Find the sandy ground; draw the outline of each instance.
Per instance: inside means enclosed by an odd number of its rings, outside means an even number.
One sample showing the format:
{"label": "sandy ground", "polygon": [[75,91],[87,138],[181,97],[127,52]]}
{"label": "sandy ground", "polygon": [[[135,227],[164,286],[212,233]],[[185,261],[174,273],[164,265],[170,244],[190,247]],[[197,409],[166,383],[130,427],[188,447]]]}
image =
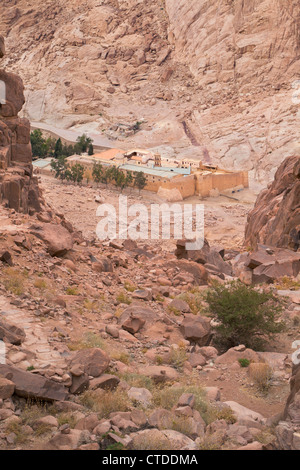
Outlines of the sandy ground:
{"label": "sandy ground", "polygon": [[[252,209],[257,195],[251,189],[246,189],[239,192],[233,193],[227,190],[226,195],[213,198],[200,199],[199,197],[193,197],[178,203],[181,207],[185,204],[192,204],[194,212],[197,204],[204,205],[204,233],[211,245],[221,245],[228,249],[243,249],[244,229],[249,211]],[[49,176],[41,175],[41,183],[46,199],[57,211],[62,212],[75,228],[83,232],[84,236],[89,239],[96,238],[96,229],[99,219],[95,214],[100,204],[94,200],[99,196],[104,203],[113,205],[118,213],[120,192],[112,186],[106,188],[103,184],[98,187],[90,185],[76,186],[58,181]],[[151,214],[151,204],[161,204],[165,202],[154,193],[146,191],[142,191],[140,196],[137,190],[127,188],[122,194],[128,198],[128,207],[136,203],[144,204]],[[154,243],[160,243],[165,250],[172,251],[175,246],[174,240],[161,240]],[[148,238],[147,243],[152,242]]]}

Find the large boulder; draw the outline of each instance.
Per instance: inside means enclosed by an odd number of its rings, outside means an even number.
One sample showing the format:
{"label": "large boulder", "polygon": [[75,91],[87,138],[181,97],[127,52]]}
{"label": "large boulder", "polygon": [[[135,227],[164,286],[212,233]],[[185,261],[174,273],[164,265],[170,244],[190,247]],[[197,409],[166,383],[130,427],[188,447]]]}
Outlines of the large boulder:
{"label": "large boulder", "polygon": [[151,324],[155,322],[157,318],[157,314],[150,308],[142,306],[136,305],[132,305],[125,309],[119,318],[118,322],[122,328],[132,334],[136,334],[139,331],[147,324]]}
{"label": "large boulder", "polygon": [[267,246],[259,244],[257,250],[254,252],[249,254],[245,262],[245,267],[252,269],[252,283],[271,283],[278,279],[285,277],[296,277],[300,271],[300,254],[287,249]]}
{"label": "large boulder", "polygon": [[26,336],[25,332],[22,328],[18,327],[17,326],[10,323],[1,316],[0,319],[0,340],[10,343],[14,345],[20,345],[25,340]]}
{"label": "large boulder", "polygon": [[205,238],[204,243],[202,248],[198,250],[187,250],[186,247],[187,240],[178,240],[176,244],[176,249],[175,254],[178,259],[186,259],[198,263],[202,264],[209,270],[213,270],[217,273],[224,274],[231,276],[232,274],[232,268],[230,264],[224,261],[220,252],[224,251],[217,248],[211,247]]}
{"label": "large boulder", "polygon": [[110,360],[109,356],[103,351],[99,348],[92,348],[90,349],[83,349],[75,353],[73,357],[70,362],[70,368],[79,367],[86,374],[93,377],[98,377],[102,375],[106,370],[109,366]]}
{"label": "large boulder", "polygon": [[236,347],[230,348],[228,351],[216,358],[215,363],[216,364],[238,364],[239,359],[246,359],[252,362],[256,363],[261,362],[259,353],[256,352],[251,349],[246,348],[244,347],[238,346]]}
{"label": "large boulder", "polygon": [[245,233],[245,244],[254,249],[258,243],[262,243],[266,245],[281,247],[286,247],[296,251],[300,249],[300,156],[295,156],[286,158],[277,171],[273,183],[266,189],[261,192],[256,202],[254,209],[249,213]]}
{"label": "large boulder", "polygon": [[210,321],[209,319],[201,316],[190,315],[186,315],[180,326],[180,330],[183,334],[184,338],[191,342],[196,343],[200,346],[208,346],[211,340],[212,336]]}
{"label": "large boulder", "polygon": [[68,395],[66,388],[62,385],[52,380],[47,379],[37,374],[34,374],[11,366],[0,364],[0,377],[3,377],[7,379],[15,385],[14,395],[28,399],[34,399],[46,401],[64,401]]}
{"label": "large boulder", "polygon": [[67,252],[73,248],[73,240],[71,235],[68,230],[61,225],[54,224],[48,223],[43,224],[36,224],[31,227],[31,233],[38,238],[45,242],[48,251],[51,256],[64,256]]}
{"label": "large boulder", "polygon": [[171,261],[165,264],[167,268],[174,268],[180,273],[184,273],[182,272],[188,273],[192,276],[194,284],[200,285],[207,285],[208,278],[208,274],[204,266],[200,264],[190,260],[180,259],[181,260]]}

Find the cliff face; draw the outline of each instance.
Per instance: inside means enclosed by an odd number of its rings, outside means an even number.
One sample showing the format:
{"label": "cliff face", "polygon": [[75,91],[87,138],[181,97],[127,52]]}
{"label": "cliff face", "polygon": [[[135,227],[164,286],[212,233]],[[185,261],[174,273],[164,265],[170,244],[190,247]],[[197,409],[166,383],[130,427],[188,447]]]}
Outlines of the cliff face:
{"label": "cliff face", "polygon": [[281,165],[276,173],[274,181],[266,190],[262,191],[257,200],[254,209],[249,213],[245,233],[245,244],[254,248],[259,243],[273,246],[286,247],[296,251],[300,249],[300,157],[288,157]]}
{"label": "cliff face", "polygon": [[[32,157],[30,141],[30,125],[28,120],[19,118],[18,114],[21,110],[24,103],[23,84],[21,78],[0,68],[0,83],[2,91],[0,110],[0,203],[4,203],[9,207],[19,211],[26,212],[40,210],[39,196],[39,192],[36,179],[32,177]],[[3,37],[0,36],[0,57],[3,57],[5,51]]]}
{"label": "cliff face", "polygon": [[179,1],[166,0],[167,11],[170,19],[169,35],[175,45],[176,59],[189,64],[192,72],[199,82],[199,92],[205,95],[202,106],[191,110],[191,120],[195,135],[206,142],[212,159],[220,161],[223,167],[242,167],[251,171],[257,179],[270,180],[278,166],[285,157],[299,153],[299,140],[297,136],[299,121],[299,101],[293,98],[297,84],[293,82],[299,78],[300,28],[300,3],[296,0],[239,0],[233,1],[201,0]]}
{"label": "cliff face", "polygon": [[33,121],[49,123],[58,127],[75,126],[78,131],[87,130],[101,134],[106,133],[118,122],[134,123],[144,118],[147,122],[136,135],[128,137],[120,136],[120,146],[163,146],[164,152],[184,157],[196,157],[229,169],[250,170],[250,176],[263,182],[271,181],[279,164],[288,156],[299,154],[300,146],[298,134],[300,115],[299,100],[295,93],[299,87],[300,17],[300,3],[296,0],[187,0],[108,0],[70,1],[38,0],[2,0],[3,7],[0,13],[0,26],[7,36],[7,46],[10,53],[5,63],[10,71],[17,70],[27,83],[25,115]]}

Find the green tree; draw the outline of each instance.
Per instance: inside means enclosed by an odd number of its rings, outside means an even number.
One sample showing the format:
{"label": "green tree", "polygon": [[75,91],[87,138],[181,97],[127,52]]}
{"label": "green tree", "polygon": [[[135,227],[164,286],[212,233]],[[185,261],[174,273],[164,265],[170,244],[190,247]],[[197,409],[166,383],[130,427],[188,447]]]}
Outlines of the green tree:
{"label": "green tree", "polygon": [[283,308],[283,302],[271,292],[262,292],[250,286],[245,285],[239,281],[234,281],[227,285],[216,283],[213,286],[207,293],[206,298],[210,314],[217,324],[215,328],[216,333],[215,340],[218,345],[228,348],[243,344],[251,348],[260,348],[265,341],[272,338],[277,334],[284,330],[285,324],[280,318]]}
{"label": "green tree", "polygon": [[87,152],[88,149],[90,144],[93,142],[91,138],[90,138],[85,134],[81,135],[83,136],[78,136],[77,140],[75,141],[77,142],[76,146],[77,150],[78,148],[79,154]]}
{"label": "green tree", "polygon": [[126,186],[131,186],[133,182],[133,177],[132,172],[128,171],[126,175]]}
{"label": "green tree", "polygon": [[42,131],[39,129],[35,129],[30,135],[31,144],[33,157],[36,158],[44,158],[46,157],[48,152],[48,148],[46,140],[43,136]]}
{"label": "green tree", "polygon": [[107,168],[106,173],[107,183],[111,183],[115,181],[117,172],[117,170],[115,166],[111,166]]}
{"label": "green tree", "polygon": [[51,160],[51,167],[52,169],[55,173],[55,178],[59,178],[62,181],[69,178],[67,178],[68,172],[67,174],[68,168],[68,164],[65,156],[60,156],[56,159]]}
{"label": "green tree", "polygon": [[56,142],[55,146],[54,155],[55,158],[59,158],[58,157],[63,155],[63,147],[61,139],[59,138]]}
{"label": "green tree", "polygon": [[101,177],[101,180],[100,181],[107,186],[110,178],[110,169],[109,167],[104,169],[103,169]]}
{"label": "green tree", "polygon": [[147,180],[144,173],[142,172],[137,172],[135,175],[134,185],[139,189],[139,195],[141,191],[143,189],[144,189],[147,183]]}
{"label": "green tree", "polygon": [[88,155],[90,156],[94,155],[94,148],[92,143],[90,143],[88,149]]}
{"label": "green tree", "polygon": [[115,181],[116,186],[121,189],[121,193],[126,186],[127,184],[127,181],[125,175],[123,171],[117,168],[116,171],[114,179]]}
{"label": "green tree", "polygon": [[101,181],[102,183],[103,173],[103,167],[101,163],[94,163],[93,169],[92,171],[92,175],[94,180],[97,184],[98,185]]}
{"label": "green tree", "polygon": [[75,163],[70,169],[71,173],[71,178],[74,183],[78,183],[79,184],[83,181],[85,168],[79,163]]}

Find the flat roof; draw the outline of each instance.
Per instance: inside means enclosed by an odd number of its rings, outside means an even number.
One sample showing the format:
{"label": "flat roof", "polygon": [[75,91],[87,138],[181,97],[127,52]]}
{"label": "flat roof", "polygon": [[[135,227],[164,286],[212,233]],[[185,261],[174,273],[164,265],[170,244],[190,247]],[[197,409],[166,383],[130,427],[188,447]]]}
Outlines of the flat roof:
{"label": "flat roof", "polygon": [[183,175],[190,175],[190,168],[186,168],[172,167],[158,167],[156,166],[152,169],[156,169],[160,171],[165,171],[177,173]]}
{"label": "flat roof", "polygon": [[127,171],[138,172],[142,172],[146,174],[163,178],[166,178],[170,179],[176,176],[178,176],[178,174],[174,174],[174,172],[167,171],[155,169],[147,167],[127,164],[123,164],[119,168]]}
{"label": "flat roof", "polygon": [[67,157],[67,161],[70,162],[74,162],[93,163],[100,163],[104,165],[111,166],[108,162],[104,160],[102,163],[99,158],[97,159],[93,157],[95,156],[90,156],[72,155],[74,156]]}
{"label": "flat roof", "polygon": [[37,159],[39,160],[32,161],[33,166],[39,168],[44,168],[51,164],[52,159]]}
{"label": "flat roof", "polygon": [[114,148],[115,149],[110,149],[103,152],[92,155],[91,157],[93,157],[97,159],[110,160],[114,159],[118,154],[120,154],[124,155],[124,151],[120,149]]}

